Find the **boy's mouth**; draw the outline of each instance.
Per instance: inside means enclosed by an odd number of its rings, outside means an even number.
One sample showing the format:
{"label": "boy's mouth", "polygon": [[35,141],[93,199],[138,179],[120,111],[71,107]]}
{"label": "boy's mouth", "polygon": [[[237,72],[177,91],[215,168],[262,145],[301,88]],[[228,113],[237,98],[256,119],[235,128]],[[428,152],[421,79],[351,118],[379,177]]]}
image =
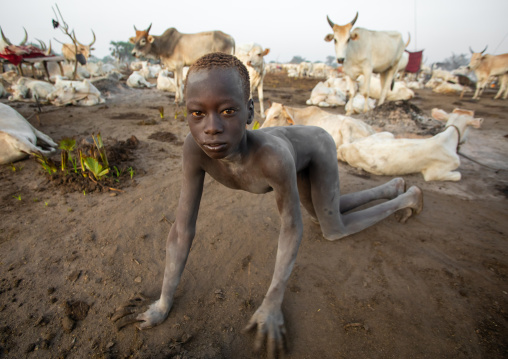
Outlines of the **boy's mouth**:
{"label": "boy's mouth", "polygon": [[226,148],[227,144],[225,143],[207,143],[203,145],[203,147],[210,151],[214,152],[218,152],[222,151]]}

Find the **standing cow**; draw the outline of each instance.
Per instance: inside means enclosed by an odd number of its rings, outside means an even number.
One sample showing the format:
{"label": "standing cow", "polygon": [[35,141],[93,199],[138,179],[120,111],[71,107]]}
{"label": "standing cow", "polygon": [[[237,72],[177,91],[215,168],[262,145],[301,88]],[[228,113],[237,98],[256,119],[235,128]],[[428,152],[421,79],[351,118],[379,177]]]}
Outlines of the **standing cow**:
{"label": "standing cow", "polygon": [[500,88],[494,99],[498,99],[504,92],[503,99],[507,99],[508,93],[508,53],[499,55],[482,54],[486,51],[487,47],[481,52],[475,52],[470,48],[472,55],[470,62],[466,69],[474,71],[477,78],[476,90],[473,99],[479,99],[490,78],[496,76],[500,78]]}
{"label": "standing cow", "polygon": [[[327,15],[328,24],[332,27],[334,33],[326,36],[325,41],[329,42],[334,40],[335,44],[335,50],[338,63],[343,65],[344,73],[353,81],[363,74],[365,79],[364,84],[359,92],[365,97],[365,103],[364,112],[368,110],[367,102],[369,95],[370,78],[372,73],[379,73],[381,81],[381,93],[378,105],[383,104],[393,80],[399,64],[405,45],[402,40],[402,36],[399,32],[391,31],[373,31],[362,28],[356,28],[351,31],[358,17],[358,11],[355,17],[350,23],[342,26],[334,24]],[[347,115],[352,113],[352,100],[355,96],[355,90],[354,86],[349,86],[350,92],[350,98],[346,106]]]}
{"label": "standing cow", "polygon": [[221,31],[212,31],[193,34],[184,34],[179,32],[174,28],[169,28],[160,36],[154,36],[149,34],[152,24],[146,30],[140,31],[134,26],[136,36],[129,39],[131,43],[136,44],[131,54],[136,57],[144,57],[160,60],[167,70],[173,71],[176,85],[175,103],[183,103],[183,92],[182,88],[183,80],[183,67],[192,65],[197,59],[206,54],[212,52],[222,52],[230,54],[234,54],[235,50],[235,41],[231,36]]}

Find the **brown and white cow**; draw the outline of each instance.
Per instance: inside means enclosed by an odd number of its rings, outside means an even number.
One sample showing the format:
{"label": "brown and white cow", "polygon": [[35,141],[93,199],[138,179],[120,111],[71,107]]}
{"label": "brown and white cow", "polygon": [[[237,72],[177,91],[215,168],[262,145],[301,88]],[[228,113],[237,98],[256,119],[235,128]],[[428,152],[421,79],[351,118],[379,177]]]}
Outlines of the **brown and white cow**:
{"label": "brown and white cow", "polygon": [[92,47],[96,40],[95,34],[92,29],[93,37],[92,42],[88,45],[84,45],[77,41],[77,37],[73,34],[75,43],[76,41],[76,46],[72,43],[67,43],[63,44],[62,49],[62,53],[64,57],[68,62],[73,63],[77,60],[84,65],[88,59],[90,55],[91,50],[95,50]]}
{"label": "brown and white cow", "polygon": [[[378,103],[380,106],[384,102],[397,70],[405,45],[402,40],[402,36],[399,32],[393,31],[373,31],[362,28],[358,28],[352,29],[358,17],[358,11],[355,17],[350,23],[342,26],[334,24],[327,15],[328,21],[333,30],[333,34],[328,34],[324,40],[330,42],[334,39],[337,62],[343,65],[344,73],[353,81],[363,74],[365,79],[364,86],[360,88],[360,93],[365,97],[365,106],[364,111],[368,111],[367,102],[369,95],[370,78],[372,73],[379,73],[381,76],[381,95]],[[352,114],[352,100],[355,96],[355,90],[354,86],[350,86],[350,99],[346,106],[346,114]]]}
{"label": "brown and white cow", "polygon": [[491,55],[487,54],[483,55],[487,48],[487,47],[481,52],[475,52],[470,48],[472,55],[470,62],[467,68],[470,70],[474,71],[477,78],[476,90],[473,99],[479,99],[486,85],[491,77],[500,77],[500,88],[494,99],[497,99],[503,95],[503,99],[507,99],[508,93],[508,53],[499,55]]}
{"label": "brown and white cow", "polygon": [[160,59],[165,68],[174,72],[174,76],[176,84],[175,103],[183,103],[183,67],[192,65],[197,59],[206,54],[212,52],[222,52],[230,54],[234,54],[235,50],[235,41],[231,36],[221,31],[213,31],[190,34],[185,34],[181,33],[174,28],[169,28],[160,36],[149,35],[152,24],[146,30],[140,31],[134,26],[136,36],[129,39],[131,43],[136,44],[131,54],[136,57],[143,57],[155,59]]}

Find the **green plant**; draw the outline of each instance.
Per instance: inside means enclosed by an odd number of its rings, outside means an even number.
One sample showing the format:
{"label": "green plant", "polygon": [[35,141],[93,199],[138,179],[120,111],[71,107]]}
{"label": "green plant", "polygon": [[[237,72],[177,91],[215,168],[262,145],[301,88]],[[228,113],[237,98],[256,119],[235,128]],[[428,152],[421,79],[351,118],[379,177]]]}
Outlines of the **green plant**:
{"label": "green plant", "polygon": [[47,158],[42,154],[38,153],[33,153],[34,156],[37,162],[39,162],[43,168],[47,171],[49,175],[51,175],[57,171],[57,169],[55,163],[51,160]]}
{"label": "green plant", "polygon": [[135,172],[133,168],[131,167],[128,168],[128,169],[130,176],[131,180],[132,179]]}
{"label": "green plant", "polygon": [[86,157],[84,160],[84,164],[87,169],[93,174],[97,181],[98,180],[99,180],[108,173],[109,173],[109,168],[100,164],[99,161],[94,158],[90,157]]}
{"label": "green plant", "polygon": [[44,203],[46,208],[47,207],[49,206],[49,202],[45,201]]}
{"label": "green plant", "polygon": [[16,195],[18,196],[13,195],[13,197],[20,201],[21,201],[21,195]]}
{"label": "green plant", "polygon": [[159,107],[159,113],[162,120],[164,117],[164,107],[162,106]]}
{"label": "green plant", "polygon": [[76,146],[76,140],[68,138],[60,141],[59,145],[59,149],[61,149],[62,150],[61,155],[61,167],[62,171],[65,171],[67,163],[67,161],[70,161],[73,166],[75,172],[77,172],[77,168],[76,159],[73,158],[72,153],[74,150]]}
{"label": "green plant", "polygon": [[260,124],[259,121],[256,120],[253,125],[252,129],[255,130],[259,129],[260,128]]}
{"label": "green plant", "polygon": [[103,164],[104,168],[110,169],[109,168],[109,164],[106,153],[106,150],[103,143],[100,133],[98,133],[96,138],[92,133],[92,137],[96,146]]}

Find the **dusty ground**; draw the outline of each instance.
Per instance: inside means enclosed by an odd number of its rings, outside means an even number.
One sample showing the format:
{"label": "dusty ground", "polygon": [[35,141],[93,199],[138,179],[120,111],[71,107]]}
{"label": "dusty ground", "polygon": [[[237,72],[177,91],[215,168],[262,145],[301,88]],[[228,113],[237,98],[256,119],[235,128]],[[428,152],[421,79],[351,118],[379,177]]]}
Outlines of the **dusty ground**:
{"label": "dusty ground", "polygon": [[[43,113],[29,121],[57,141],[67,137],[83,138],[99,131],[109,144],[135,137],[140,141],[126,165],[136,170],[120,191],[66,191],[47,180],[36,161],[28,160],[0,167],[0,358],[258,358],[251,350],[255,335],[241,332],[269,286],[275,259],[279,221],[273,194],[255,195],[229,190],[207,178],[198,223],[198,230],[170,318],[157,328],[141,332],[130,326],[118,332],[109,318],[113,311],[138,291],[157,299],[162,281],[165,239],[175,215],[181,180],[181,142],[188,132],[182,109],[172,105],[173,96],[154,90],[133,90],[110,84],[101,88],[107,99],[106,105],[89,108],[43,106]],[[463,159],[460,168],[463,178],[460,182],[424,182],[420,174],[405,176],[407,183],[421,186],[426,206],[421,214],[404,225],[392,218],[347,239],[332,243],[322,239],[319,230],[304,213],[304,237],[283,304],[289,335],[289,358],[508,358],[508,138],[508,101],[494,101],[490,90],[479,103],[453,96],[437,95],[422,89],[411,102],[427,119],[433,106],[449,111],[456,107],[471,109],[486,120],[482,129],[470,131],[468,143],[460,150],[483,165]],[[272,75],[266,81],[265,99],[303,107],[317,80],[292,80]],[[390,180],[358,171],[340,163],[342,192],[361,190]],[[35,107],[17,102],[13,105],[25,118],[33,114]],[[386,111],[364,117],[387,127]],[[158,106],[165,107],[165,120],[160,119]],[[342,108],[329,111],[343,114]]]}

